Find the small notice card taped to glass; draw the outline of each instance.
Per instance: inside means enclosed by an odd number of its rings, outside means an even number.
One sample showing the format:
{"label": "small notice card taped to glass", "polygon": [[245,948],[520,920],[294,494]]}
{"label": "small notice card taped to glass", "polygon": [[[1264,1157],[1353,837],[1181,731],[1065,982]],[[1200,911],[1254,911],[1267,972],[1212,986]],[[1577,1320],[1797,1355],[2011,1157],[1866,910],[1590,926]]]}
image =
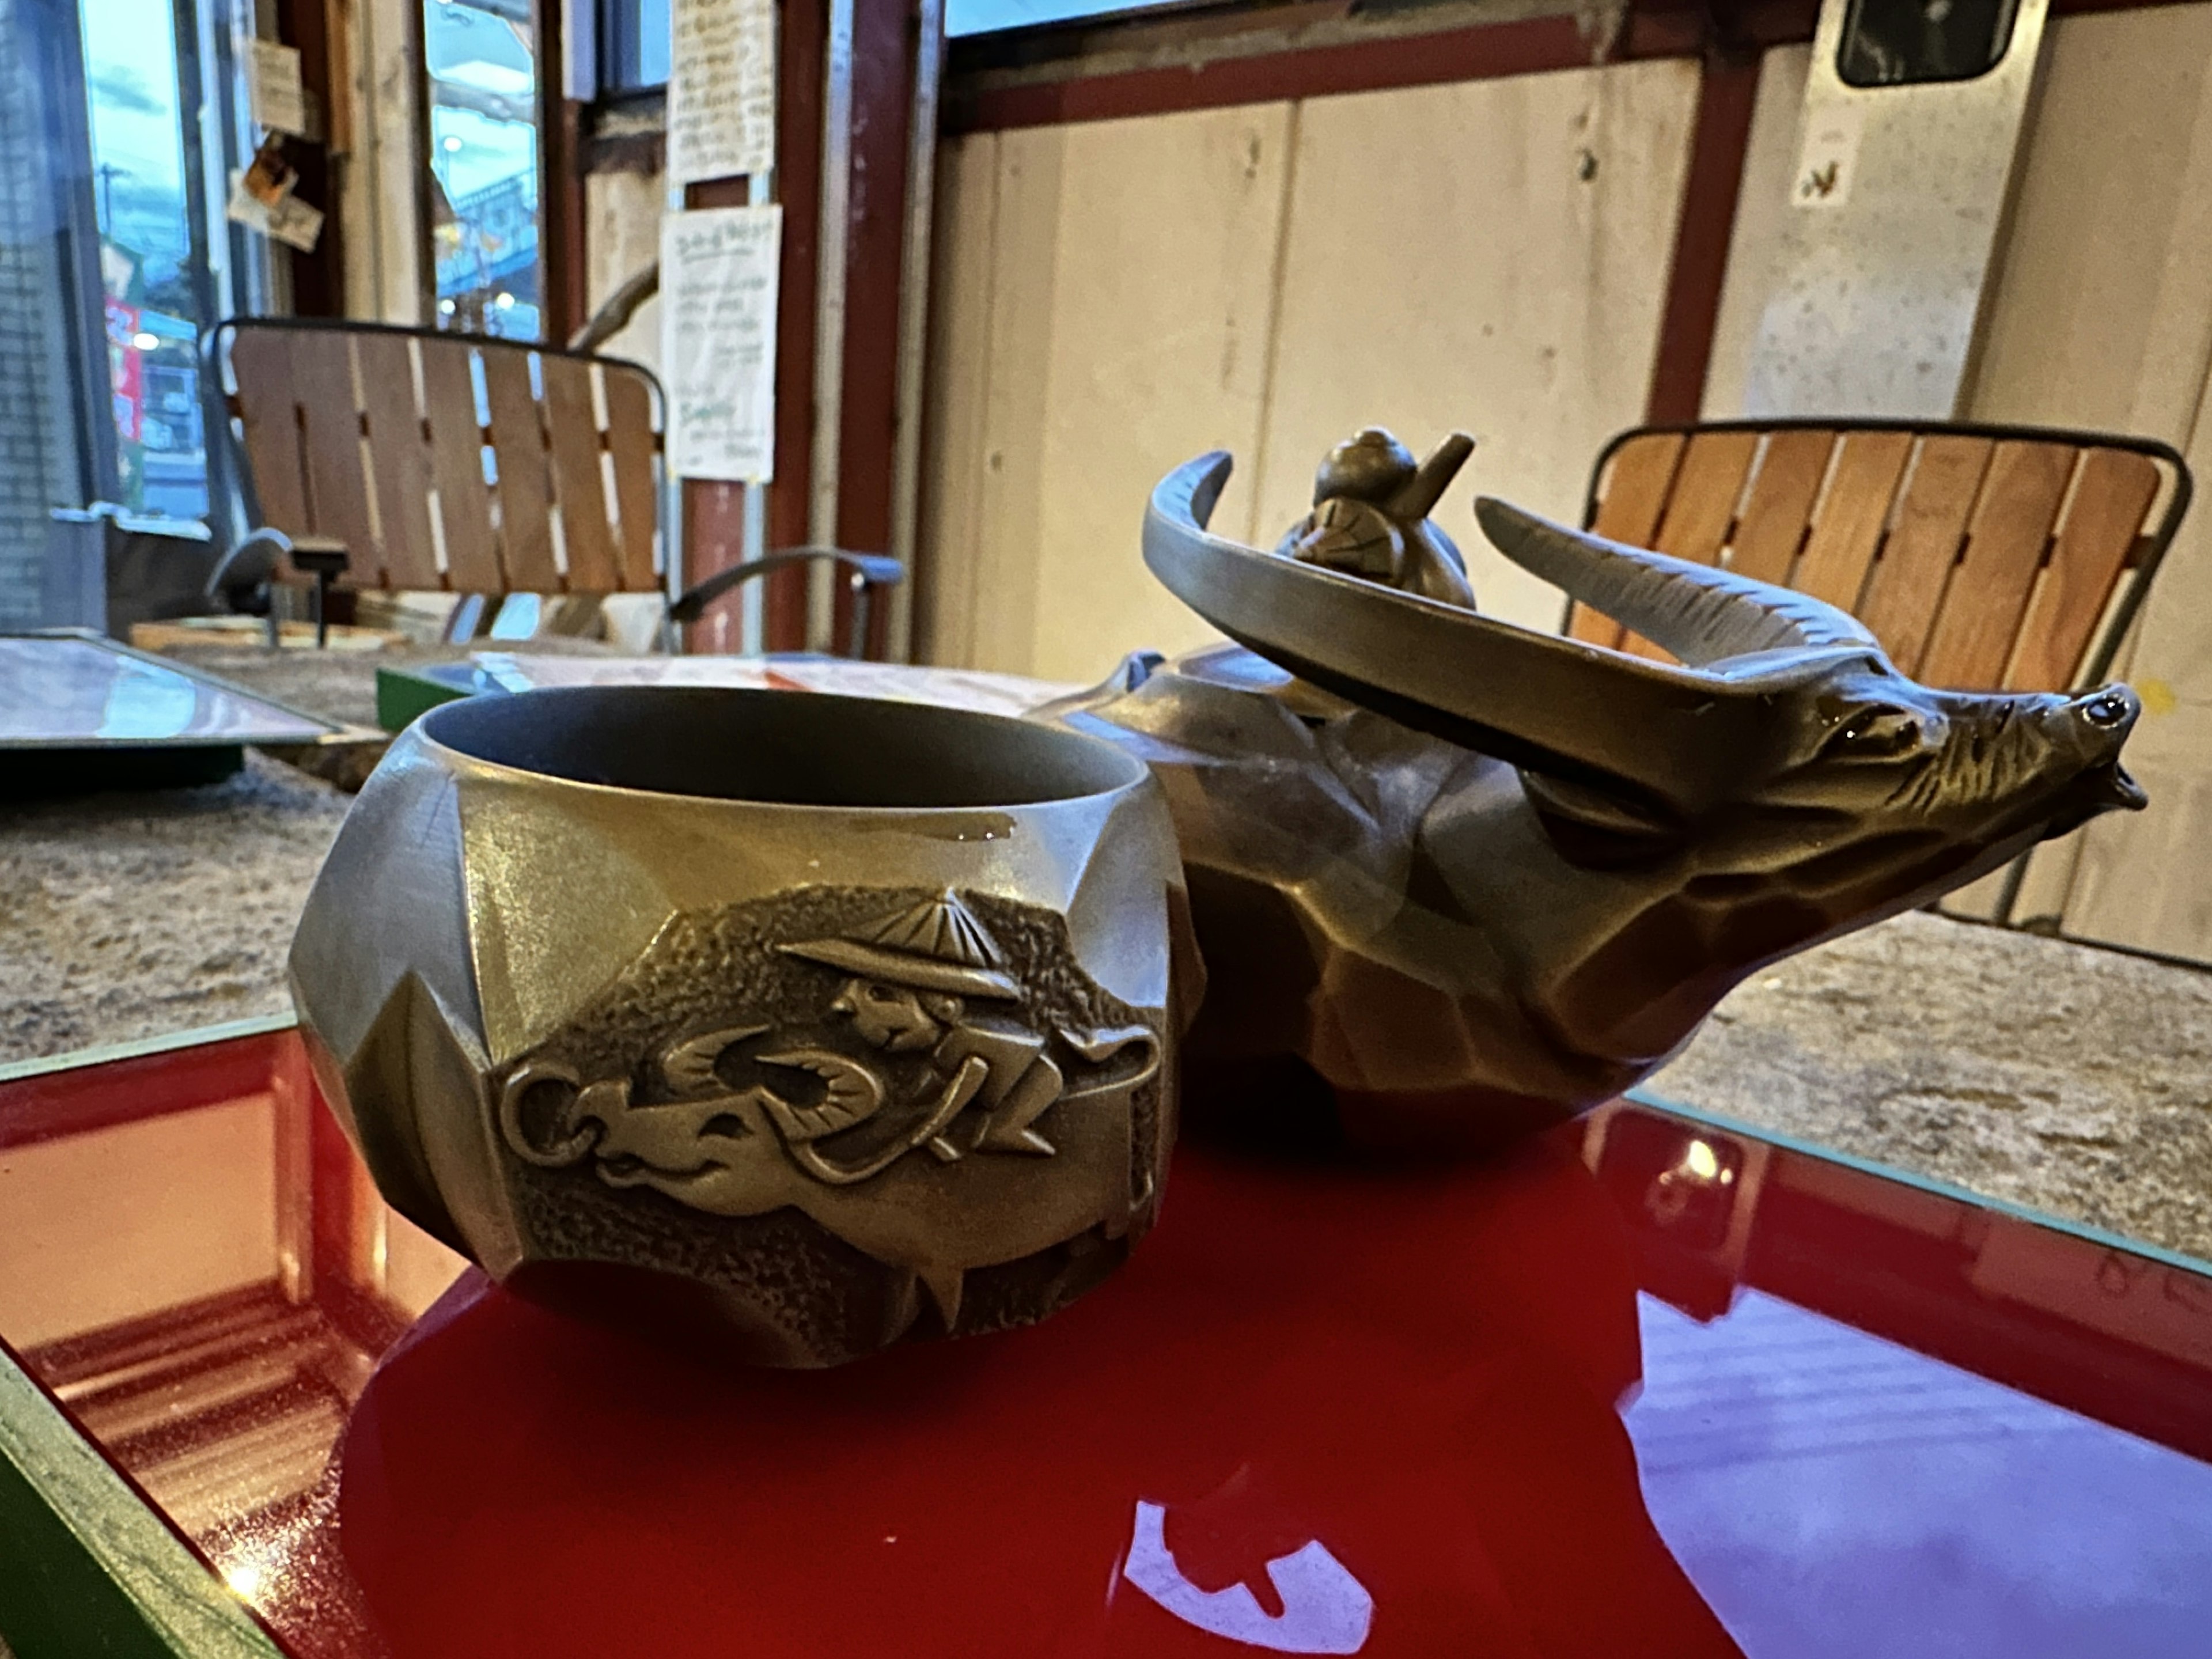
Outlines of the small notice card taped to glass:
{"label": "small notice card taped to glass", "polygon": [[667,95],[666,134],[668,178],[675,185],[761,173],[775,165],[776,112],[775,0],[672,0],[671,76]]}
{"label": "small notice card taped to glass", "polygon": [[678,477],[763,483],[773,477],[777,300],[781,217],[779,205],[673,212],[663,219],[660,262],[664,371],[668,379],[671,410],[668,449],[672,468]]}
{"label": "small notice card taped to glass", "polygon": [[296,48],[266,40],[252,40],[247,61],[250,110],[252,120],[266,131],[298,136],[307,134],[307,125],[300,52]]}

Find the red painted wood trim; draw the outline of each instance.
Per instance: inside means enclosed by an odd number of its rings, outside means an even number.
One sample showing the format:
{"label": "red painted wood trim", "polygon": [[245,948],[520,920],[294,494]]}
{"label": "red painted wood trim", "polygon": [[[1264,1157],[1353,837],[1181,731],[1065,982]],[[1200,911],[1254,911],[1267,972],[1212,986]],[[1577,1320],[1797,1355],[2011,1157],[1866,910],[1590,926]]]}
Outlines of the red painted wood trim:
{"label": "red painted wood trim", "polygon": [[[1062,124],[1505,76],[1590,65],[1597,55],[1570,17],[1556,16],[1370,40],[1300,47],[1151,69],[1085,76],[1073,70],[1081,55],[1067,58],[1072,72],[1064,79],[1015,86],[976,85],[977,77],[1005,66],[982,58],[987,51],[1015,61],[1004,43],[955,45],[942,125],[948,134]],[[1636,10],[1605,61],[1698,55],[1717,37],[1741,53],[1813,39],[1818,0],[1720,0],[1710,10],[1664,4]],[[2052,0],[2052,15],[2156,8],[2184,0]],[[1246,13],[1219,25],[1224,40],[1249,29],[1252,16]],[[1184,42],[1195,58],[1202,53],[1207,37],[1194,29]]]}
{"label": "red painted wood trim", "polygon": [[2185,3],[2195,3],[2197,0],[2052,0],[2048,9],[2051,15],[2058,16],[2112,11],[2160,9],[2166,6]]}
{"label": "red painted wood trim", "polygon": [[1688,422],[1699,418],[1750,134],[1759,70],[1755,54],[1737,60],[1708,59],[1703,70],[1698,108],[1646,415],[1648,423]]}
{"label": "red painted wood trim", "polygon": [[[768,490],[766,546],[769,550],[805,545],[810,536],[823,131],[823,109],[827,40],[827,8],[817,0],[795,0],[781,7],[777,194],[783,208],[777,343],[775,480]],[[771,652],[803,649],[807,639],[808,572],[802,567],[764,578],[763,642]]]}
{"label": "red painted wood trim", "polygon": [[[1508,76],[1591,65],[1601,54],[1572,17],[1561,15],[1215,59],[1210,62],[1087,76],[1027,85],[951,89],[945,127],[951,132],[1009,129]],[[1604,61],[1696,55],[1705,49],[1709,30],[1700,13],[1679,9],[1635,12]],[[1759,45],[1811,38],[1814,0],[1759,0],[1731,19],[1731,35]]]}
{"label": "red painted wood trim", "polygon": [[1507,76],[1589,63],[1592,51],[1571,17],[1550,17],[1439,33],[1218,60],[1193,67],[1173,66],[988,89],[948,100],[948,129],[954,131],[1013,129],[1265,102],[1340,93]]}
{"label": "red painted wood trim", "polygon": [[541,14],[540,27],[551,47],[541,54],[540,72],[551,89],[542,100],[540,163],[542,177],[540,233],[542,299],[541,337],[550,344],[564,344],[590,316],[586,273],[585,174],[580,161],[582,105],[558,95],[561,62],[558,26],[550,16]]}
{"label": "red painted wood trim", "polygon": [[[842,392],[840,416],[838,545],[866,552],[888,552],[891,535],[893,459],[896,425],[900,299],[918,19],[908,0],[856,0],[855,13]],[[848,585],[836,584],[834,641],[842,652],[850,628],[852,597]],[[880,659],[887,635],[888,605],[878,602],[870,607],[868,655]]]}
{"label": "red painted wood trim", "polygon": [[285,158],[297,172],[296,197],[325,212],[325,219],[312,254],[287,247],[292,277],[292,313],[298,316],[337,318],[347,315],[344,276],[346,255],[337,171],[331,164],[332,143],[340,141],[333,130],[351,100],[334,95],[334,88],[343,84],[345,40],[331,33],[328,10],[322,0],[276,0],[276,21],[278,40],[300,50],[301,83],[319,106],[326,143],[293,139],[283,146]]}

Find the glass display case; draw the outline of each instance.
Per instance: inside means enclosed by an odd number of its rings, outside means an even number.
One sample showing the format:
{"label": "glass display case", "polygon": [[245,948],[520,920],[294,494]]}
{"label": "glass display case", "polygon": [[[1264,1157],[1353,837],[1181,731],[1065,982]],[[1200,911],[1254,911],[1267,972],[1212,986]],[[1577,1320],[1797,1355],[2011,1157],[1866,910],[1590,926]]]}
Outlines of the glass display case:
{"label": "glass display case", "polygon": [[1113,1282],[1032,1330],[903,1348],[831,1372],[736,1371],[520,1301],[385,1207],[316,1093],[295,1032],[270,1023],[0,1075],[0,1628],[19,1655],[126,1653],[1148,1656],[1281,1653],[1825,1656],[2198,1654],[2212,1613],[2212,1280],[2202,1267],[1655,1103],[1622,1102],[1491,1161],[1448,1168],[1345,1167],[1185,1140],[1160,1226]]}

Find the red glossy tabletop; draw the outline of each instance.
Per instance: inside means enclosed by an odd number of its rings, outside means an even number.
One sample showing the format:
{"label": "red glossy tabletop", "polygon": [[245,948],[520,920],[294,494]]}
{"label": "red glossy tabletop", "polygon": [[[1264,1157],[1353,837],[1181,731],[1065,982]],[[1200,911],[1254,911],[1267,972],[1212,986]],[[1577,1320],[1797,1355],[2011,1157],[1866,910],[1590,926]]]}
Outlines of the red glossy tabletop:
{"label": "red glossy tabletop", "polygon": [[[1037,1328],[905,1350],[827,1374],[731,1371],[532,1306],[465,1273],[412,1327],[334,1267],[337,1151],[317,1128],[323,1208],[312,1311],[362,1356],[354,1374],[325,1358],[326,1449],[281,1500],[201,1517],[185,1528],[298,1655],[1199,1656],[1255,1652],[1532,1656],[2201,1655],[2212,1641],[2212,1285],[2174,1265],[1694,1120],[1625,1106],[1480,1164],[1420,1171],[1271,1161],[1194,1144],[1178,1152],[1164,1220],[1115,1279]],[[97,1433],[100,1389],[79,1387],[97,1341],[80,1336],[26,1355]]]}

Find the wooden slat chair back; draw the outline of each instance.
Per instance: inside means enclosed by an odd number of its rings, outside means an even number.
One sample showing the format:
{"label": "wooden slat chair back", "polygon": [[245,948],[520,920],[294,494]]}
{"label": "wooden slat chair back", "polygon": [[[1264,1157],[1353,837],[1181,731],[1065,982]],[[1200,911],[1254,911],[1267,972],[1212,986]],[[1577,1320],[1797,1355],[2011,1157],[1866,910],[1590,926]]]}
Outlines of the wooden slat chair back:
{"label": "wooden slat chair back", "polygon": [[651,372],[635,363],[501,339],[377,325],[283,319],[241,319],[221,324],[210,338],[216,368],[227,344],[228,403],[243,448],[258,526],[343,541],[350,556],[349,586],[473,593],[600,594],[658,591],[662,392]]}
{"label": "wooden slat chair back", "polygon": [[[2039,428],[1892,422],[1735,422],[1630,430],[1612,441],[1595,467],[1584,523],[1601,536],[1805,591],[1859,616],[1902,672],[1931,685],[1959,690],[2065,690],[2102,679],[2190,501],[2191,475],[2179,453],[2154,441]],[[1667,653],[1601,614],[1577,604],[1565,623],[1572,637],[1658,659]]]}

